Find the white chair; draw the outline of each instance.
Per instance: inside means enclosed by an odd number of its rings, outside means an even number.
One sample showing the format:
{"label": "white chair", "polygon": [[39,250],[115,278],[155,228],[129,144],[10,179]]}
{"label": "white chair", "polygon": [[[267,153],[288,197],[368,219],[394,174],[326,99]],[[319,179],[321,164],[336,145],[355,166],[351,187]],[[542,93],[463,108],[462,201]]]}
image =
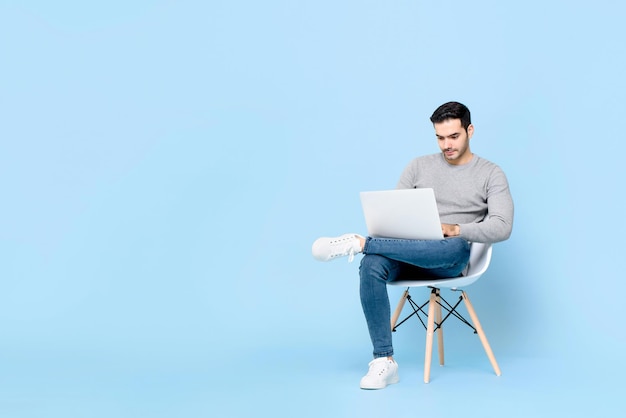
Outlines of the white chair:
{"label": "white chair", "polygon": [[[443,337],[442,323],[452,315],[473,329],[478,335],[496,375],[500,376],[501,372],[475,311],[465,291],[460,289],[470,285],[479,279],[486,271],[491,261],[492,249],[491,244],[471,243],[470,258],[467,271],[464,276],[453,278],[435,279],[403,278],[387,283],[391,286],[401,286],[407,288],[404,292],[391,319],[391,329],[395,332],[397,328],[409,318],[415,316],[420,320],[426,329],[426,341],[424,375],[424,382],[428,383],[430,379],[430,370],[432,358],[433,338],[434,333],[438,331],[438,348],[440,365],[444,366]],[[428,287],[432,289],[428,300],[420,306],[414,302],[409,293],[410,287]],[[452,305],[445,300],[440,294],[440,288],[448,288],[453,291],[460,291],[461,295],[456,303]],[[462,301],[463,300],[473,324],[466,320],[456,309]],[[398,319],[407,300],[414,311],[398,323]],[[442,307],[448,313],[442,318]],[[426,325],[420,315],[424,315],[427,319]],[[428,312],[423,311],[428,304]]]}

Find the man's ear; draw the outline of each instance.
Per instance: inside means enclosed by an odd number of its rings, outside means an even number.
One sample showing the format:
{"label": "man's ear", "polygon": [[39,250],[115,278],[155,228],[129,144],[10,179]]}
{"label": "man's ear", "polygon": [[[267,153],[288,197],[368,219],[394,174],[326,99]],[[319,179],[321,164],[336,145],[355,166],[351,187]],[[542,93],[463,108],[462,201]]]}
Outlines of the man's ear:
{"label": "man's ear", "polygon": [[467,131],[468,138],[469,140],[472,136],[474,132],[474,128],[472,124],[470,124],[469,126],[468,124]]}

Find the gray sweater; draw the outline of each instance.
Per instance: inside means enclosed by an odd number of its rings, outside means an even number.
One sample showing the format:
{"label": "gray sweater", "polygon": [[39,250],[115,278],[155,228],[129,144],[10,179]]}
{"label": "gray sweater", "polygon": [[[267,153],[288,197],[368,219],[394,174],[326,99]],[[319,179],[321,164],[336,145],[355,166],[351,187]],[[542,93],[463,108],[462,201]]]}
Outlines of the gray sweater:
{"label": "gray sweater", "polygon": [[470,162],[463,165],[452,165],[447,162],[442,154],[440,153],[414,158],[402,173],[396,188],[434,188],[441,222],[460,225],[460,236],[471,242],[493,243],[509,239],[512,229],[514,206],[505,174],[497,165],[474,154]]}

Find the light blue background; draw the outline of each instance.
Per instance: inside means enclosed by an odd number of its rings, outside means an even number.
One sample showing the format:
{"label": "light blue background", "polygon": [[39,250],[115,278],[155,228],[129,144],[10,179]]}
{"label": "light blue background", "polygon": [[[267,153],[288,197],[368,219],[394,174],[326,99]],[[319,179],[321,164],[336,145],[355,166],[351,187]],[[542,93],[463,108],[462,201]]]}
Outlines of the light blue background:
{"label": "light blue background", "polygon": [[[538,416],[611,413],[623,406],[624,324],[623,118],[625,114],[624,7],[618,0],[501,2],[495,1],[161,1],[4,1],[0,1],[0,192],[0,415],[4,417],[221,416],[444,416],[467,412],[489,416]],[[447,333],[447,367],[434,369],[430,385],[421,383],[424,332],[414,324],[394,335],[402,382],[381,392],[360,391],[357,384],[372,356],[358,297],[357,262],[316,263],[310,255],[310,245],[317,236],[364,231],[358,191],[393,187],[406,163],[413,157],[438,151],[428,117],[439,104],[456,99],[471,107],[475,129],[472,151],[499,164],[507,173],[517,208],[513,238],[495,246],[490,272],[469,291],[504,374],[495,378],[476,336],[452,325]],[[390,290],[393,305],[400,290]]]}

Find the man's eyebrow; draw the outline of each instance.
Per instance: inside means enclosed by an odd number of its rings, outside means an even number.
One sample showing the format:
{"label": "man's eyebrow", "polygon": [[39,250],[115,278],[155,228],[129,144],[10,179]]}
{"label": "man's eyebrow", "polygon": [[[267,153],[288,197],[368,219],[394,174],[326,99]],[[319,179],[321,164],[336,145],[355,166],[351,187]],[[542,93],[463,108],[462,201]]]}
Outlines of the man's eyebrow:
{"label": "man's eyebrow", "polygon": [[[458,132],[454,132],[456,133],[453,133],[447,136],[448,137],[453,137],[458,136],[461,134]],[[436,134],[436,137],[439,138],[445,138],[445,136],[443,135]]]}

